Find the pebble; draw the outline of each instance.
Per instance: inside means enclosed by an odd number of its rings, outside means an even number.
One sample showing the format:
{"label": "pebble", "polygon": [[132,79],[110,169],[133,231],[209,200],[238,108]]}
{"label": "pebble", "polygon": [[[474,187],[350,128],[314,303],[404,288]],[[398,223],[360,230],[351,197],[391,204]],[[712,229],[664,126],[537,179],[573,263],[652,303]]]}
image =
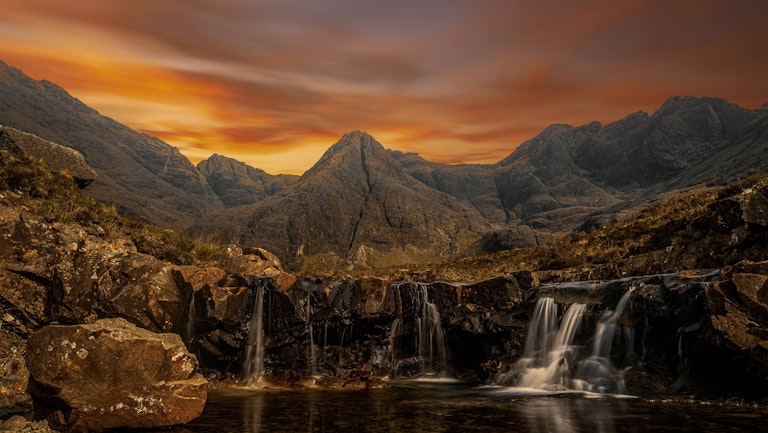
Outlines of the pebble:
{"label": "pebble", "polygon": [[47,421],[27,421],[23,416],[17,415],[4,421],[0,421],[0,433],[55,433],[57,432],[49,427]]}

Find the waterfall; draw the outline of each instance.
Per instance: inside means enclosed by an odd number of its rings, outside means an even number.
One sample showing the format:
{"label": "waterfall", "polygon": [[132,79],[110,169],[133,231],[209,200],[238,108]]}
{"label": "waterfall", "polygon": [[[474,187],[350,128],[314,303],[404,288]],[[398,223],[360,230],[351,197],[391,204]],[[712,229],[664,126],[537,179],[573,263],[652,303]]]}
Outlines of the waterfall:
{"label": "waterfall", "polygon": [[[625,370],[613,367],[612,358],[620,359],[622,364],[632,360],[633,334],[631,327],[621,323],[635,287],[631,287],[622,297],[614,310],[607,310],[597,324],[593,338],[592,346],[588,357],[581,359],[582,347],[573,343],[587,309],[587,304],[574,303],[569,306],[558,325],[558,307],[553,298],[545,297],[537,300],[531,320],[522,358],[518,362],[513,374],[516,378],[516,388],[533,388],[554,391],[575,390],[606,393],[626,393],[623,377]],[[620,354],[614,346],[616,342],[623,343],[624,352]]]}
{"label": "waterfall", "polygon": [[417,351],[422,360],[421,373],[444,373],[447,366],[447,361],[446,336],[441,324],[440,316],[436,305],[430,302],[428,297],[427,284],[420,283],[419,286],[418,298],[421,306],[421,315],[416,319],[417,335]]}
{"label": "waterfall", "polygon": [[241,384],[246,385],[256,384],[264,372],[265,342],[265,335],[263,325],[263,305],[265,285],[260,282],[256,287],[255,291],[253,310],[248,326],[249,333],[245,361],[241,375]]}
{"label": "waterfall", "polygon": [[[517,386],[523,388],[562,389],[572,388],[572,383],[570,375],[571,363],[574,357],[572,342],[579,327],[586,309],[586,304],[575,303],[571,305],[564,316],[559,329],[555,326],[556,320],[556,307],[552,298],[542,298],[537,303],[537,308],[531,323],[531,327],[534,331],[529,337],[525,350],[526,357],[520,360],[518,368],[519,378]],[[532,340],[531,335],[537,337]]]}
{"label": "waterfall", "polygon": [[397,339],[402,333],[402,320],[398,318],[395,318],[392,323],[390,330],[390,337],[389,341],[390,345],[391,363],[391,374],[393,377],[397,375],[398,362],[399,362],[397,355],[397,347],[396,343]]}
{"label": "waterfall", "polygon": [[624,350],[619,360],[622,364],[627,363],[632,358],[633,348],[633,336],[632,329],[627,325],[619,323],[622,318],[628,305],[635,287],[633,285],[622,297],[613,311],[607,309],[596,327],[591,356],[580,363],[577,374],[577,389],[588,391],[604,393],[625,393],[623,375],[625,370],[616,368],[611,361],[616,352],[613,348],[615,341],[623,342]]}
{"label": "waterfall", "polygon": [[316,372],[316,350],[314,340],[312,319],[311,298],[311,292],[307,290],[306,309],[306,315],[307,331],[309,338],[309,345],[308,368],[310,374],[314,375]]}
{"label": "waterfall", "polygon": [[428,289],[430,284],[422,283],[401,283],[397,288],[406,287],[413,290],[405,299],[409,299],[414,310],[410,310],[406,317],[394,319],[390,327],[389,336],[389,350],[391,358],[391,375],[396,377],[398,373],[408,376],[424,374],[435,375],[442,375],[446,373],[448,362],[448,353],[445,333],[437,306],[429,300]]}
{"label": "waterfall", "polygon": [[195,309],[195,293],[194,289],[191,293],[190,303],[188,309],[188,315],[185,332],[187,340],[187,346],[189,351],[192,351],[193,341],[195,336],[195,332],[194,325],[196,312]]}

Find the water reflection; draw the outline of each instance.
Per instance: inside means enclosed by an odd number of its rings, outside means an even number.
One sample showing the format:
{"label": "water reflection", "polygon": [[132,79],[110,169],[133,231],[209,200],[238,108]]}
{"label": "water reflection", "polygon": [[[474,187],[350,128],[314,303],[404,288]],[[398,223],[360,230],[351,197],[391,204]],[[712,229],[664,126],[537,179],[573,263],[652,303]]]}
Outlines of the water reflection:
{"label": "water reflection", "polygon": [[465,388],[459,385],[412,383],[385,390],[355,391],[274,391],[212,390],[203,416],[178,431],[189,432],[248,432],[253,433],[276,432],[456,432],[519,432],[542,433],[588,432],[593,433],[664,431],[690,432],[709,431],[755,431],[763,428],[762,421],[768,414],[766,408],[708,406],[699,403],[677,404],[645,402],[637,399],[591,398],[576,395],[542,396],[537,397],[503,394],[490,389]]}

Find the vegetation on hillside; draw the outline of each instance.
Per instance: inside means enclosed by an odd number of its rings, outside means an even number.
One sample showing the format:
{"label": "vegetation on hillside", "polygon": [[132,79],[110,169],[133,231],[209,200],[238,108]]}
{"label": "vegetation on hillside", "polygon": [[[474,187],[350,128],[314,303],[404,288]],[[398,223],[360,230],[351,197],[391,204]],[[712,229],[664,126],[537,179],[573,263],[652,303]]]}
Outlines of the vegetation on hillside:
{"label": "vegetation on hillside", "polygon": [[[658,272],[672,272],[684,269],[725,266],[744,259],[768,260],[767,235],[765,228],[743,223],[737,203],[743,192],[762,189],[768,185],[768,180],[754,176],[725,187],[701,187],[660,198],[634,211],[618,215],[608,224],[584,224],[589,230],[562,235],[553,242],[534,247],[513,249],[486,255],[468,257],[449,263],[407,266],[388,269],[354,269],[329,266],[309,277],[332,277],[374,275],[395,279],[432,280],[472,280],[522,271],[558,272],[558,278],[582,279],[596,277],[616,277]],[[223,244],[214,239],[166,230],[120,215],[114,204],[103,204],[87,197],[77,187],[70,176],[60,173],[52,174],[40,160],[3,150],[0,161],[0,202],[21,206],[44,217],[48,222],[73,223],[100,228],[106,236],[129,237],[140,251],[176,264],[216,265],[222,257]]]}
{"label": "vegetation on hillside", "polygon": [[634,211],[615,217],[611,223],[586,231],[578,231],[564,235],[545,245],[507,250],[492,254],[468,257],[449,263],[390,270],[386,272],[395,278],[454,280],[470,280],[527,270],[554,273],[560,279],[611,278],[648,273],[680,271],[684,269],[721,267],[733,264],[741,260],[768,260],[768,234],[764,227],[744,223],[736,204],[745,191],[754,191],[767,187],[768,179],[753,176],[724,187],[701,187],[658,199]]}
{"label": "vegetation on hillside", "polygon": [[219,243],[201,236],[190,236],[141,222],[128,216],[121,215],[115,205],[102,203],[88,197],[77,187],[72,177],[65,173],[51,173],[40,159],[0,149],[0,205],[4,202],[10,205],[21,206],[27,211],[40,215],[49,223],[77,223],[87,227],[98,227],[98,232],[105,236],[119,237],[126,236],[132,240],[140,252],[147,253],[176,264],[184,265],[189,264],[208,265],[215,264],[223,247]]}

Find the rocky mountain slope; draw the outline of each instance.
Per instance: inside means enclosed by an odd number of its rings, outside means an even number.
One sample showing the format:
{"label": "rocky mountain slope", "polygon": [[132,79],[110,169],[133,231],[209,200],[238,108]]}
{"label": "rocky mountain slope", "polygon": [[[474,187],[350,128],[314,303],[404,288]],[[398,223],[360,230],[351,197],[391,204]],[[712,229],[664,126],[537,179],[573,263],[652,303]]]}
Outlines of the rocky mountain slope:
{"label": "rocky mountain slope", "polygon": [[[306,263],[308,257],[330,252],[347,263],[380,265],[413,262],[416,258],[437,261],[463,253],[470,255],[547,243],[557,234],[604,224],[620,213],[667,193],[700,184],[722,184],[756,173],[768,173],[768,109],[748,110],[715,98],[673,97],[652,115],[637,113],[605,126],[595,123],[582,126],[553,125],[495,165],[451,165],[431,163],[416,155],[393,151],[384,152],[379,144],[371,166],[383,168],[370,171],[363,150],[354,155],[332,158],[344,142],[362,133],[351,133],[342,138],[299,182],[256,207],[208,215],[192,229],[195,233],[218,232],[231,241],[265,244],[289,263]],[[418,234],[421,227],[432,233],[442,227],[435,215],[448,215],[444,211],[432,212],[444,203],[456,211],[456,201],[463,205],[461,212],[471,216],[471,223],[460,230],[449,228],[445,233],[464,233],[469,242],[461,241],[462,249],[438,247],[440,253],[429,259],[426,254],[395,254],[380,260],[383,251],[408,251],[408,245],[425,252],[423,245],[435,244],[435,237]],[[424,192],[405,196],[389,188],[396,184],[407,185],[406,190]],[[402,218],[391,215],[405,211],[413,223],[400,224]],[[372,172],[379,186],[373,190],[367,183]],[[417,212],[426,212],[422,224],[412,217]],[[324,258],[329,268],[338,267],[340,262]],[[402,204],[403,199],[417,201],[422,204]],[[393,202],[393,197],[401,197],[401,202]]]}
{"label": "rocky mountain slope", "polygon": [[303,177],[274,175],[217,154],[195,167],[173,147],[102,116],[50,82],[32,80],[19,71],[0,62],[0,123],[80,151],[99,174],[88,189],[88,194],[148,222],[177,229],[189,227],[197,235],[216,236],[228,241],[267,246],[294,268],[319,269],[390,265],[439,260],[547,243],[565,233],[605,225],[620,213],[664,194],[700,184],[718,185],[754,174],[768,173],[768,108],[749,110],[716,98],[672,97],[653,114],[638,112],[605,126],[596,122],[580,126],[552,125],[497,163],[451,165],[432,163],[416,155],[386,150],[371,137],[357,131],[346,135]]}
{"label": "rocky mountain slope", "polygon": [[99,175],[88,189],[89,195],[103,202],[115,202],[120,209],[137,217],[166,227],[183,228],[208,212],[222,208],[221,202],[200,173],[178,150],[156,138],[137,132],[109,118],[103,116],[67,93],[64,89],[48,81],[36,81],[0,61],[0,123],[80,151]]}
{"label": "rocky mountain slope", "polygon": [[245,245],[260,245],[276,253],[284,262],[295,263],[307,258],[327,261],[328,265],[336,266],[345,261],[364,266],[379,266],[402,263],[449,259],[463,252],[491,228],[479,212],[450,195],[430,187],[412,177],[372,136],[355,130],[345,135],[324,154],[321,159],[294,184],[256,204],[208,214],[192,228],[195,234],[218,232],[226,239]]}
{"label": "rocky mountain slope", "polygon": [[275,194],[298,180],[299,176],[291,175],[272,175],[237,160],[213,153],[211,157],[197,164],[197,168],[220,199],[226,208],[256,203]]}
{"label": "rocky mountain slope", "polygon": [[596,122],[584,126],[553,125],[522,145],[500,163],[488,165],[448,165],[431,163],[411,154],[393,153],[410,174],[432,187],[448,193],[477,208],[491,223],[502,224],[506,229],[498,231],[488,244],[490,250],[540,243],[541,234],[572,230],[594,215],[610,216],[664,193],[699,184],[722,184],[768,170],[768,109],[749,110],[716,98],[672,97],[652,115],[640,112],[604,126]]}
{"label": "rocky mountain slope", "polygon": [[[628,394],[664,399],[677,396],[766,398],[768,346],[768,262],[750,263],[743,258],[766,259],[768,188],[765,178],[753,179],[722,189],[675,197],[672,202],[592,233],[590,238],[573,238],[573,249],[560,251],[559,255],[582,265],[570,273],[550,270],[561,244],[533,251],[541,261],[524,263],[517,255],[495,255],[494,277],[470,282],[452,279],[436,282],[437,273],[388,278],[298,279],[281,271],[281,264],[265,250],[225,247],[216,262],[179,265],[157,255],[146,243],[158,232],[137,227],[92,200],[85,200],[67,175],[47,173],[39,162],[0,148],[0,229],[8,235],[0,237],[0,367],[10,372],[0,391],[9,390],[12,398],[0,402],[14,410],[29,406],[25,394],[24,342],[32,332],[51,323],[78,324],[119,317],[147,330],[177,332],[196,354],[206,372],[218,377],[242,371],[252,347],[253,316],[260,298],[263,306],[263,371],[269,380],[295,382],[299,376],[324,376],[315,386],[375,386],[379,377],[406,377],[434,371],[434,365],[463,381],[502,384],[522,355],[534,304],[545,295],[563,307],[585,296],[590,306],[582,324],[586,338],[629,291],[634,291],[620,323],[636,336],[630,340],[632,356],[615,366],[624,370]],[[341,167],[357,158],[370,172],[371,190],[397,191],[408,196],[402,184],[384,187],[378,183],[380,170],[398,170],[371,138],[357,131],[330,151],[322,162]],[[449,355],[433,361],[431,354],[443,351],[424,347],[425,334],[444,335],[442,346]],[[54,344],[51,355],[73,358],[71,345]],[[665,274],[628,278],[642,269]],[[625,249],[608,254],[611,239]],[[712,272],[685,271],[700,266],[716,268]],[[628,267],[634,260],[659,267]],[[639,256],[643,246],[656,252],[644,258]],[[604,266],[595,266],[597,254],[604,254]],[[73,368],[73,376],[91,370]],[[275,196],[291,195],[291,187]],[[619,279],[599,282],[594,277]],[[409,176],[397,175],[407,185]],[[423,187],[410,186],[419,194]],[[33,347],[48,347],[31,341]]]}

